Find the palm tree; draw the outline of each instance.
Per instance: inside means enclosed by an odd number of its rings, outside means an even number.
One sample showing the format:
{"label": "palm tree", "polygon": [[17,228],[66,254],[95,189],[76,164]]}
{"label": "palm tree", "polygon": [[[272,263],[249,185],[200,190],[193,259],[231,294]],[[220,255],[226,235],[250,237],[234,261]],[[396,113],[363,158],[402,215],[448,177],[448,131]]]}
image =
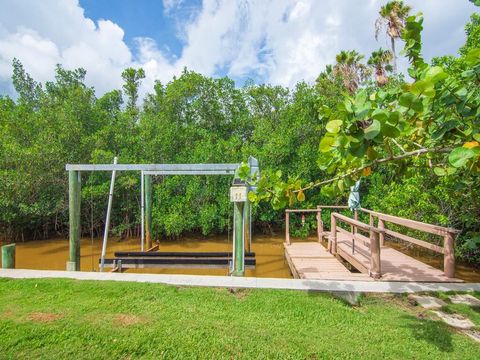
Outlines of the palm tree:
{"label": "palm tree", "polygon": [[394,0],[388,2],[386,5],[382,6],[379,12],[380,17],[375,21],[375,37],[378,41],[378,36],[381,30],[385,28],[387,36],[390,37],[394,63],[394,71],[397,71],[395,44],[395,40],[401,38],[401,33],[405,25],[405,21],[411,11],[411,7],[404,4],[403,0]]}
{"label": "palm tree", "polygon": [[393,59],[393,55],[391,51],[380,48],[379,50],[372,52],[372,53],[367,63],[369,65],[375,70],[376,81],[379,86],[384,86],[388,81],[387,73],[393,70],[391,63]]}
{"label": "palm tree", "polygon": [[336,63],[333,68],[333,75],[341,78],[343,82],[345,88],[352,94],[356,91],[361,81],[368,77],[369,73],[369,69],[363,64],[361,62],[364,56],[360,54],[355,50],[347,51],[342,50],[336,57]]}

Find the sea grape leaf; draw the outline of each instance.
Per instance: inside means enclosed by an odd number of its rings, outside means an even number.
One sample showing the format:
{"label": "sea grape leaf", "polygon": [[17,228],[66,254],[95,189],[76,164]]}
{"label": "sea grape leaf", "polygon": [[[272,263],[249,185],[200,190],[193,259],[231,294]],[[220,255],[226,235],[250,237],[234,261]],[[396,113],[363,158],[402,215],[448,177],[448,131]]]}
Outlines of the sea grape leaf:
{"label": "sea grape leaf", "polygon": [[340,128],[343,123],[343,121],[341,120],[330,120],[326,125],[326,129],[329,133],[333,133],[335,134],[339,132],[340,130]]}
{"label": "sea grape leaf", "polygon": [[449,159],[448,157],[449,162],[453,167],[457,168],[465,166],[467,164],[468,160],[475,156],[474,150],[463,147],[456,147],[449,155]]}
{"label": "sea grape leaf", "polygon": [[381,129],[381,125],[379,121],[375,119],[371,122],[373,123],[364,130],[365,136],[366,139],[370,140],[374,138],[380,133]]}

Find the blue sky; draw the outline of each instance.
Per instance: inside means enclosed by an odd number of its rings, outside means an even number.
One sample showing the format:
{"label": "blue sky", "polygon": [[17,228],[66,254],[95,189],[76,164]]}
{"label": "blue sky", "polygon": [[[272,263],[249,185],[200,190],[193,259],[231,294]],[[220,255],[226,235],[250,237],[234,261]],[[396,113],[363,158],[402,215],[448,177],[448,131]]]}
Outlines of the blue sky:
{"label": "blue sky", "polygon": [[176,18],[188,18],[198,12],[201,7],[201,1],[193,1],[185,2],[180,9],[174,9],[167,11],[162,1],[156,0],[115,0],[114,2],[106,0],[80,0],[80,5],[85,11],[85,16],[95,20],[104,19],[108,19],[118,24],[125,32],[125,42],[131,47],[135,46],[134,39],[140,37],[149,37],[153,39],[170,53],[178,57],[181,53],[182,48],[184,44],[176,35],[177,29],[177,23]]}
{"label": "blue sky", "polygon": [[[154,80],[169,81],[185,67],[208,76],[230,76],[240,87],[249,77],[255,82],[293,87],[299,81],[313,82],[326,65],[334,62],[335,56],[340,50],[356,49],[367,56],[375,49],[389,46],[388,39],[382,35],[377,43],[374,37],[374,24],[380,7],[387,0],[193,0],[3,0],[0,15],[0,94],[13,94],[11,79],[11,62],[14,57],[19,58],[29,73],[39,81],[44,82],[53,79],[55,66],[58,62],[67,68],[84,67],[87,71],[86,83],[95,88],[98,95],[122,87],[121,72],[127,67],[142,67],[146,74],[141,90],[142,94],[152,91]],[[464,27],[471,13],[479,9],[467,0],[406,0],[415,13],[424,13],[424,53],[427,59],[440,55],[454,55],[465,40]],[[407,66],[405,59],[400,59],[399,67],[403,72]]]}

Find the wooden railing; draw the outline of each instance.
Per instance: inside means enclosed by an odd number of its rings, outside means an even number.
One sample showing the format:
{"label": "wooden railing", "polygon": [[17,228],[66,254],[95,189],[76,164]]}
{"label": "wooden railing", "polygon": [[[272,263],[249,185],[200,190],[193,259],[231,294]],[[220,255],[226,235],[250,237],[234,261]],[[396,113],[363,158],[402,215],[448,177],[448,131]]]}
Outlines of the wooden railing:
{"label": "wooden railing", "polygon": [[[331,253],[337,254],[337,232],[344,233],[352,238],[352,252],[355,252],[355,240],[363,240],[366,238],[358,233],[358,230],[369,233],[370,259],[370,272],[373,277],[381,277],[380,249],[384,244],[386,235],[417,245],[444,255],[444,275],[448,277],[453,278],[455,274],[455,265],[454,244],[455,238],[460,232],[459,230],[430,224],[395,216],[373,211],[368,209],[360,208],[362,212],[369,214],[369,225],[358,220],[358,212],[355,210],[353,219],[347,216],[334,212],[331,213],[331,230],[327,231],[321,218],[322,210],[345,210],[349,207],[337,205],[331,206],[320,205],[315,209],[286,209],[285,214],[286,225],[285,228],[285,236],[287,245],[291,243],[290,234],[290,214],[295,213],[305,214],[306,213],[316,213],[317,223],[317,231],[318,241],[321,242],[324,236],[328,236],[328,248]],[[443,237],[443,247],[435,244],[433,244],[387,228],[387,223],[403,226],[411,229]],[[350,232],[336,225],[338,220],[350,226],[351,230]],[[375,227],[375,219],[379,223]]]}
{"label": "wooden railing", "polygon": [[[444,275],[448,277],[453,278],[455,274],[455,261],[454,246],[455,238],[460,232],[459,230],[430,224],[378,212],[362,208],[361,211],[369,214],[370,218],[370,225],[374,226],[376,218],[378,221],[378,228],[384,230],[380,237],[380,245],[383,246],[385,239],[385,234],[403,241],[411,243],[444,255]],[[403,226],[413,230],[415,230],[443,237],[443,247],[403,234],[387,228],[387,223]]]}
{"label": "wooden railing", "polygon": [[[332,254],[337,254],[337,232],[341,232],[352,237],[352,252],[355,252],[355,242],[357,230],[359,229],[369,233],[370,258],[369,271],[369,275],[374,278],[377,279],[381,277],[381,256],[380,235],[384,235],[384,230],[380,229],[344,215],[335,212],[331,214],[331,230],[329,238],[329,249]],[[337,225],[338,220],[344,223],[351,226],[351,233]]]}
{"label": "wooden railing", "polygon": [[289,244],[291,243],[290,238],[290,230],[289,232],[290,224],[290,214],[295,213],[305,214],[306,213],[316,213],[317,227],[317,231],[318,241],[321,242],[323,236],[330,234],[324,230],[324,224],[321,217],[322,213],[322,210],[326,209],[335,210],[348,209],[348,206],[334,205],[333,206],[327,205],[320,205],[315,209],[285,209],[285,235],[286,243]]}

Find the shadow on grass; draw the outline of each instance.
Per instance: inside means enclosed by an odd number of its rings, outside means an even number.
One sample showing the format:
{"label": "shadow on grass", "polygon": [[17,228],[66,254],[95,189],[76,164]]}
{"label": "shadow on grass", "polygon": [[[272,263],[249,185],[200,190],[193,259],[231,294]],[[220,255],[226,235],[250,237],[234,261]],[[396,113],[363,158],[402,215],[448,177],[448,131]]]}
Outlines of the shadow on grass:
{"label": "shadow on grass", "polygon": [[480,306],[471,306],[471,309],[476,312],[479,313],[480,313]]}
{"label": "shadow on grass", "polygon": [[405,321],[403,326],[409,329],[416,340],[425,341],[437,347],[441,352],[453,352],[452,336],[452,332],[448,326],[442,322],[426,319],[422,320],[410,315],[403,315],[402,317]]}

